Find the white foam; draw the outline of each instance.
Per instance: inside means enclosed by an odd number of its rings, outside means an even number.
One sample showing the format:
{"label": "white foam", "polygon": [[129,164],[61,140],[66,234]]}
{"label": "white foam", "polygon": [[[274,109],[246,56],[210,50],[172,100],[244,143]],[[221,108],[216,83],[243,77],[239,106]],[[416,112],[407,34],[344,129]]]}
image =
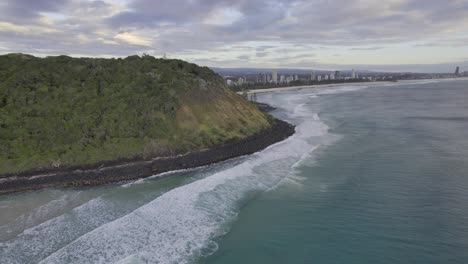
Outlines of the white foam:
{"label": "white foam", "polygon": [[[82,236],[44,259],[41,263],[112,263],[126,261],[139,261],[143,263],[185,263],[196,258],[213,253],[218,248],[213,239],[225,232],[227,224],[235,219],[240,206],[251,195],[267,190],[275,186],[289,174],[291,166],[306,153],[313,149],[313,145],[307,140],[311,135],[315,136],[322,135],[327,132],[323,128],[324,124],[319,120],[313,118],[299,124],[295,135],[284,141],[274,145],[259,153],[254,154],[243,163],[200,180],[171,190],[156,199],[125,216],[101,226]],[[295,114],[298,117],[306,116],[307,108],[302,105]],[[297,100],[292,97],[288,100]],[[309,117],[314,115],[309,112]]]}
{"label": "white foam", "polygon": [[138,264],[142,263],[142,261],[138,256],[134,255],[130,255],[121,260],[115,263],[118,264]]}
{"label": "white foam", "polygon": [[[50,200],[43,204],[39,205],[31,210],[24,213],[12,219],[8,222],[0,225],[0,237],[4,237],[8,233],[20,232],[23,230],[39,224],[51,214],[53,214],[60,210],[61,207],[68,202],[68,195],[63,194]],[[9,210],[9,208],[6,208],[2,210]]]}
{"label": "white foam", "polygon": [[128,188],[132,186],[141,184],[145,183],[145,181],[149,180],[153,180],[159,178],[167,177],[171,175],[176,174],[187,172],[191,172],[192,171],[201,169],[206,168],[211,165],[203,165],[205,166],[201,166],[194,168],[182,169],[178,170],[170,171],[158,174],[143,178],[131,181],[121,185],[122,188]]}
{"label": "white foam", "polygon": [[294,163],[291,167],[291,168],[295,169],[297,168],[301,165],[303,161],[309,159],[314,151],[320,146],[315,146],[308,152],[304,153],[299,160]]}
{"label": "white foam", "polygon": [[361,90],[369,88],[371,86],[365,85],[357,85],[355,86],[348,86],[332,87],[328,88],[320,89],[317,90],[317,95],[323,95],[336,94],[350,92],[361,91]]}
{"label": "white foam", "polygon": [[[0,225],[0,241],[6,241],[28,229],[32,228],[53,218],[63,214],[70,210],[70,208],[77,207],[93,198],[83,196],[81,191],[69,190],[52,190],[48,191],[42,191],[35,193],[28,193],[20,194],[20,199],[16,202],[21,206],[25,205],[33,208],[17,215],[8,221]],[[13,205],[15,207],[5,209],[13,212],[18,209]]]}
{"label": "white foam", "polygon": [[[297,125],[295,135],[262,151],[251,156],[241,163],[202,179],[171,190],[135,210],[128,212],[122,217],[112,213],[117,205],[102,199],[95,199],[74,210],[74,214],[61,216],[26,231],[14,241],[0,245],[0,252],[9,263],[86,263],[188,263],[201,256],[210,255],[218,249],[214,239],[228,231],[229,223],[235,220],[240,207],[251,197],[276,186],[289,176],[288,182],[299,184],[302,179],[291,176],[291,169],[297,162],[308,158],[319,142],[318,138],[327,136],[328,127],[320,120],[319,116],[310,111],[306,104],[310,99],[302,94],[284,94],[273,97],[274,105],[281,105]],[[358,88],[333,88],[345,92]],[[80,221],[71,220],[78,212]],[[23,254],[21,258],[15,258],[15,254]],[[120,190],[129,189],[130,185]],[[80,223],[86,227],[81,229]]]}
{"label": "white foam", "polygon": [[137,180],[131,181],[129,182],[121,185],[122,188],[128,188],[134,185],[136,185],[144,183],[145,179],[146,178],[142,178]]}
{"label": "white foam", "polygon": [[[86,232],[85,228],[90,226],[93,228],[101,224],[109,221],[109,215],[103,214],[108,212],[107,204],[102,199],[94,199],[89,202],[77,208],[70,213],[59,216],[34,227],[25,230],[16,238],[8,242],[0,243],[0,254],[4,263],[36,263],[64,245],[72,241],[77,236]],[[86,215],[88,218],[81,221],[75,221],[81,219],[80,215]],[[89,223],[84,223],[87,221],[96,223],[95,224]]]}
{"label": "white foam", "polygon": [[55,217],[33,227],[26,229],[13,239],[0,243],[0,253],[1,259],[0,263],[19,263],[23,264],[28,263],[37,263],[44,258],[68,244],[80,236],[102,225],[118,218],[132,211],[138,205],[128,201],[115,200],[112,191],[100,197],[91,200],[59,216]]}

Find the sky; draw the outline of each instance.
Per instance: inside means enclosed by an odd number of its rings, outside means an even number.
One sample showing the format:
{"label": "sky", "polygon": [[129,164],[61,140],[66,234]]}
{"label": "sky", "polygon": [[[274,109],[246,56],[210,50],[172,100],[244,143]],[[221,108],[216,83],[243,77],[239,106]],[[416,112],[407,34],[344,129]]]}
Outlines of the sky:
{"label": "sky", "polygon": [[144,53],[158,57],[164,56],[185,60],[206,66],[231,68],[240,67],[265,68],[342,69],[355,68],[365,70],[431,72],[453,72],[457,65],[468,71],[468,0],[96,0],[0,0],[0,54],[21,52],[38,56],[65,55],[80,57],[122,57]]}

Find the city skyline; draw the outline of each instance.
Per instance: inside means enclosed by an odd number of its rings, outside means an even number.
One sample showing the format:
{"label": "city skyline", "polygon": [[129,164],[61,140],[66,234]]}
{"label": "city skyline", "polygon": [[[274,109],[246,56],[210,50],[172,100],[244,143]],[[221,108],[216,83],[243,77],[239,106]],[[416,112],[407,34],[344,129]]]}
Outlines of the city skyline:
{"label": "city skyline", "polygon": [[124,57],[129,55],[146,53],[155,56],[181,59],[211,67],[227,67],[323,69],[351,69],[387,71],[440,72],[453,72],[454,67],[468,68],[468,31],[465,26],[468,22],[468,2],[461,0],[447,2],[431,0],[389,0],[382,2],[367,0],[333,1],[269,1],[223,0],[219,1],[197,0],[165,0],[155,1],[145,0],[89,1],[67,0],[7,0],[0,3],[0,54],[21,52],[40,56],[57,55],[61,54],[80,57]]}

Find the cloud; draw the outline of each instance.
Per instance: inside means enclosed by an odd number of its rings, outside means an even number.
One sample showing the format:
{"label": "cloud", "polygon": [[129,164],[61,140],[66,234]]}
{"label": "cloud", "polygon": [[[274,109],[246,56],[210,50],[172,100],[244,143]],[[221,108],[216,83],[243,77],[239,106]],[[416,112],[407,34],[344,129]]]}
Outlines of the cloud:
{"label": "cloud", "polygon": [[240,55],[242,56],[239,56],[236,58],[242,61],[246,61],[250,59],[250,57],[245,55]]}
{"label": "cloud", "polygon": [[256,51],[258,52],[262,52],[269,49],[275,48],[275,46],[269,45],[264,45],[256,47]]}
{"label": "cloud", "polygon": [[38,26],[31,25],[33,26],[27,26],[19,25],[7,22],[0,22],[0,32],[10,32],[22,34],[34,34],[49,33],[56,32],[56,29]]}
{"label": "cloud", "polygon": [[[101,0],[4,0],[0,5],[0,38],[2,42],[2,53],[23,51],[39,54],[82,54],[92,56],[122,56],[145,52],[157,55],[167,53],[174,57],[208,63],[250,65],[278,65],[282,64],[313,65],[319,62],[336,62],[338,53],[343,64],[359,62],[348,54],[359,54],[359,58],[385,55],[389,49],[396,47],[406,47],[405,63],[410,64],[422,60],[411,49],[433,51],[427,58],[428,62],[437,63],[433,55],[441,53],[441,47],[458,48],[460,53],[468,54],[466,46],[468,35],[468,2],[464,0],[441,1],[437,0],[388,0],[384,1],[366,0],[160,0],[127,0],[123,1]],[[456,56],[452,53],[454,61]]]}
{"label": "cloud", "polygon": [[120,33],[115,36],[114,39],[118,40],[123,41],[130,44],[144,46],[150,46],[152,45],[152,41],[151,40],[128,32],[123,32],[125,33]]}
{"label": "cloud", "polygon": [[243,14],[236,9],[228,7],[227,8],[225,7],[226,8],[221,8],[213,10],[211,12],[202,22],[210,25],[221,26],[226,26],[231,25],[236,22],[243,18]]}
{"label": "cloud", "polygon": [[5,0],[4,5],[0,7],[0,11],[2,15],[5,19],[9,19],[16,22],[27,21],[35,19],[39,16],[41,12],[58,12],[63,7],[67,5],[71,1],[67,0]]}
{"label": "cloud", "polygon": [[439,45],[441,44],[433,43],[425,43],[421,44],[417,44],[413,45],[413,47],[420,48],[430,47],[434,47]]}
{"label": "cloud", "polygon": [[377,50],[384,49],[384,47],[362,47],[364,48],[359,47],[359,48],[357,47],[355,48],[351,48],[347,50],[352,51],[368,51]]}
{"label": "cloud", "polygon": [[4,22],[0,22],[0,31],[5,32],[11,32],[26,33],[30,31],[27,27],[13,24],[12,23]]}

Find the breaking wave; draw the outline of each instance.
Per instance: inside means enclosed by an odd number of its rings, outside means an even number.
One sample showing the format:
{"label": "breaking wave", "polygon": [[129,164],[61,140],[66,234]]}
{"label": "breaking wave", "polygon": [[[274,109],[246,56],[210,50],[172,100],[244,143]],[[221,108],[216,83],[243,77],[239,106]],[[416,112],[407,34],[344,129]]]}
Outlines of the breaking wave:
{"label": "breaking wave", "polygon": [[[118,204],[112,203],[110,198],[98,197],[74,209],[68,214],[61,215],[25,231],[12,240],[0,243],[0,254],[6,263],[189,263],[201,257],[208,256],[217,250],[216,238],[228,232],[230,224],[235,220],[241,207],[252,198],[282,183],[300,184],[300,180],[294,174],[295,168],[313,152],[328,135],[328,128],[308,105],[315,95],[319,95],[360,90],[364,87],[341,87],[333,89],[317,90],[315,94],[286,93],[279,96],[266,95],[264,99],[273,105],[281,106],[285,111],[288,121],[296,123],[296,133],[285,141],[278,143],[248,157],[231,167],[215,172],[208,176],[167,191],[134,208],[116,208]],[[132,187],[146,185],[147,181],[139,181],[135,184],[127,184],[122,188],[118,188],[120,192],[129,191]]]}

